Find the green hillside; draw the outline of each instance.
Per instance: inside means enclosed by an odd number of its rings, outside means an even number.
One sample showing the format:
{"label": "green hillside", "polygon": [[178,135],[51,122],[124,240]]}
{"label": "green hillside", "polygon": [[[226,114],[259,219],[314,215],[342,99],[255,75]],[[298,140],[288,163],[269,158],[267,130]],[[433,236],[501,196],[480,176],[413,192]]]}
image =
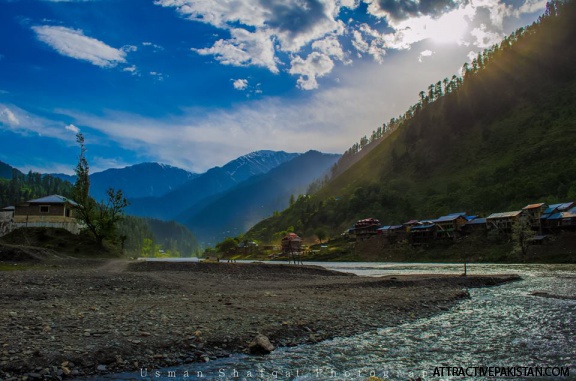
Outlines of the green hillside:
{"label": "green hillside", "polygon": [[466,212],[480,215],[519,208],[533,202],[558,202],[576,199],[576,156],[573,151],[576,146],[576,70],[573,63],[576,58],[576,1],[549,3],[545,13],[538,22],[511,35],[499,45],[485,51],[463,69],[463,78],[443,79],[420,94],[420,102],[412,107],[398,120],[399,126],[367,154],[311,196],[301,197],[287,210],[258,224],[246,234],[246,238],[270,242],[279,232],[292,229],[305,237],[313,237],[318,229],[324,229],[334,238],[360,218],[375,217],[385,224],[401,223],[411,219],[433,218],[452,212]]}

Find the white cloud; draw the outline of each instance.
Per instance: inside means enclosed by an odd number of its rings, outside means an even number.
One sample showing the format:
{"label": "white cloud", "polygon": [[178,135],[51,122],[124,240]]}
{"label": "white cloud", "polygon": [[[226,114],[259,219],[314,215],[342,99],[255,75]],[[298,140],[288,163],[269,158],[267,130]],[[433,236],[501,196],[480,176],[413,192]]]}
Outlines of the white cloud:
{"label": "white cloud", "polygon": [[248,86],[248,80],[244,79],[238,79],[233,81],[233,87],[237,90],[241,90],[239,91],[245,90]]}
{"label": "white cloud", "polygon": [[502,41],[503,37],[503,34],[487,30],[486,24],[481,24],[479,28],[475,28],[469,33],[475,38],[474,45],[482,49],[487,48]]}
{"label": "white cloud", "polygon": [[432,56],[434,52],[430,50],[425,50],[421,52],[420,53],[418,59],[419,62],[423,62],[423,58]]}
{"label": "white cloud", "polygon": [[14,127],[18,126],[20,123],[19,119],[16,116],[8,107],[4,106],[5,107],[0,107],[0,123],[5,124],[9,126]]}
{"label": "white cloud", "polygon": [[134,65],[130,65],[132,66],[128,66],[122,69],[123,71],[131,73],[133,75],[138,75],[138,70],[136,66]]}
{"label": "white cloud", "polygon": [[35,115],[11,104],[0,104],[0,129],[6,129],[10,131],[24,136],[33,135],[49,137],[67,141],[73,140],[69,132],[71,127],[62,128],[62,123],[58,121]]}
{"label": "white cloud", "polygon": [[[341,48],[344,41],[351,43],[356,57],[371,56],[377,63],[383,63],[389,50],[409,50],[414,44],[427,40],[439,44],[487,46],[501,39],[505,20],[543,7],[545,0],[528,0],[516,11],[502,0],[447,0],[435,1],[344,0],[217,0],[208,1],[190,0],[156,0],[157,5],[175,8],[179,14],[193,21],[209,24],[230,33],[230,37],[217,40],[210,47],[192,47],[198,54],[214,56],[221,64],[240,66],[260,66],[278,74],[281,69],[298,76],[297,85],[303,89],[314,89],[318,87],[316,78],[334,71],[336,60],[348,65],[352,62],[351,55]],[[349,19],[346,24],[341,20],[343,8],[359,11],[360,1],[367,3],[367,13],[371,16],[370,25],[352,11],[345,14]],[[316,52],[326,57],[319,61],[320,55],[311,56],[309,52]],[[283,61],[286,56],[290,57],[290,65]],[[298,58],[308,55],[306,59]]]}
{"label": "white cloud", "polygon": [[74,134],[78,134],[80,131],[80,129],[76,126],[72,124],[69,124],[65,126],[65,129],[74,133]]}
{"label": "white cloud", "polygon": [[310,90],[318,88],[317,78],[323,76],[332,71],[334,63],[328,55],[317,52],[313,52],[308,55],[306,59],[302,59],[301,57],[297,56],[292,59],[291,64],[290,74],[300,75],[297,81],[298,87],[305,90]]}
{"label": "white cloud", "polygon": [[191,49],[201,55],[214,55],[217,60],[223,64],[237,66],[243,66],[254,65],[264,67],[274,73],[279,73],[276,61],[273,43],[268,34],[261,32],[250,32],[239,28],[230,30],[232,38],[227,40],[222,39],[217,41],[211,48],[195,49]]}
{"label": "white cloud", "polygon": [[104,67],[113,67],[120,63],[126,63],[126,52],[120,49],[115,49],[96,39],[84,35],[82,31],[59,26],[33,26],[32,28],[36,33],[39,40],[47,44],[61,54],[76,59],[87,61],[97,66]]}

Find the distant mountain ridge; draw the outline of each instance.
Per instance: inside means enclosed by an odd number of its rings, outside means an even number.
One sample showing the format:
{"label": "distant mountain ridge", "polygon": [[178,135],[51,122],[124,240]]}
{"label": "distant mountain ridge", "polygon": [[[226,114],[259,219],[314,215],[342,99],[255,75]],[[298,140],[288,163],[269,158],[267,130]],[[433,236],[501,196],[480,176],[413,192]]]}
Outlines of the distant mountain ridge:
{"label": "distant mountain ridge", "polygon": [[296,153],[289,153],[282,151],[274,151],[264,150],[250,153],[229,162],[221,167],[215,167],[193,178],[172,191],[160,197],[135,198],[130,200],[131,204],[127,209],[128,213],[133,215],[163,219],[172,219],[184,211],[207,198],[228,190],[253,176],[264,173],[300,155]]}
{"label": "distant mountain ridge", "polygon": [[273,212],[282,210],[289,206],[290,197],[305,193],[309,185],[315,180],[327,173],[341,155],[337,154],[327,154],[316,151],[309,151],[272,169],[266,173],[254,176],[225,192],[185,211],[176,218],[195,233],[200,242],[212,245],[225,238],[235,236],[246,231],[259,221],[270,216]]}
{"label": "distant mountain ridge", "polygon": [[[90,174],[91,185],[90,192],[92,197],[99,201],[107,198],[107,192],[108,188],[121,189],[126,198],[155,197],[161,196],[178,187],[198,175],[180,168],[154,162],[147,162],[129,166],[122,168],[112,168]],[[50,175],[75,183],[75,175],[57,174]]]}

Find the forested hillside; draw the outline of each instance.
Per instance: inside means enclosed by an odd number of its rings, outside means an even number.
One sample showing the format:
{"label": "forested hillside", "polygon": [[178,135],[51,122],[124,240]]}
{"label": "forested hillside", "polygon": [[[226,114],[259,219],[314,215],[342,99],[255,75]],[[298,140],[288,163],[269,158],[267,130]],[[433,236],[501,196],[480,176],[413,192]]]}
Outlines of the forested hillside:
{"label": "forested hillside", "polygon": [[485,215],[492,212],[516,209],[533,202],[558,202],[576,199],[576,157],[573,152],[576,145],[576,70],[573,63],[576,58],[576,7],[574,0],[566,2],[551,2],[538,22],[517,31],[496,46],[483,52],[469,64],[464,64],[462,77],[455,76],[439,81],[420,93],[420,101],[394,122],[398,125],[385,139],[379,138],[375,147],[362,158],[333,178],[313,195],[299,198],[289,209],[256,225],[246,236],[268,242],[278,232],[292,229],[303,236],[313,236],[316,229],[323,228],[333,236],[340,233],[360,218],[376,217],[386,224],[401,223],[413,218],[419,219],[432,218],[452,212],[466,211],[470,214]]}
{"label": "forested hillside", "polygon": [[124,237],[124,242],[123,246],[125,254],[129,256],[140,257],[189,257],[196,256],[199,248],[195,236],[184,226],[173,221],[164,221],[153,219],[129,216],[127,216],[119,223],[119,235]]}
{"label": "forested hillside", "polygon": [[66,197],[70,197],[72,189],[72,184],[59,178],[30,171],[28,174],[24,174],[18,170],[4,163],[0,162],[0,208],[20,203],[28,200],[42,197],[53,194],[58,194]]}

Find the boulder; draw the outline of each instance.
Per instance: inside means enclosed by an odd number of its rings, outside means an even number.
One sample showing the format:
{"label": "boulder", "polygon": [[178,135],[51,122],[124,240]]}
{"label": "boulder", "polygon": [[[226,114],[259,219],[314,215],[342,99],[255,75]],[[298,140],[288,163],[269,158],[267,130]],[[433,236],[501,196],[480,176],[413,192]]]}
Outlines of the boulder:
{"label": "boulder", "polygon": [[268,354],[274,350],[275,348],[267,337],[261,334],[258,334],[249,345],[248,348],[250,353],[260,355]]}

